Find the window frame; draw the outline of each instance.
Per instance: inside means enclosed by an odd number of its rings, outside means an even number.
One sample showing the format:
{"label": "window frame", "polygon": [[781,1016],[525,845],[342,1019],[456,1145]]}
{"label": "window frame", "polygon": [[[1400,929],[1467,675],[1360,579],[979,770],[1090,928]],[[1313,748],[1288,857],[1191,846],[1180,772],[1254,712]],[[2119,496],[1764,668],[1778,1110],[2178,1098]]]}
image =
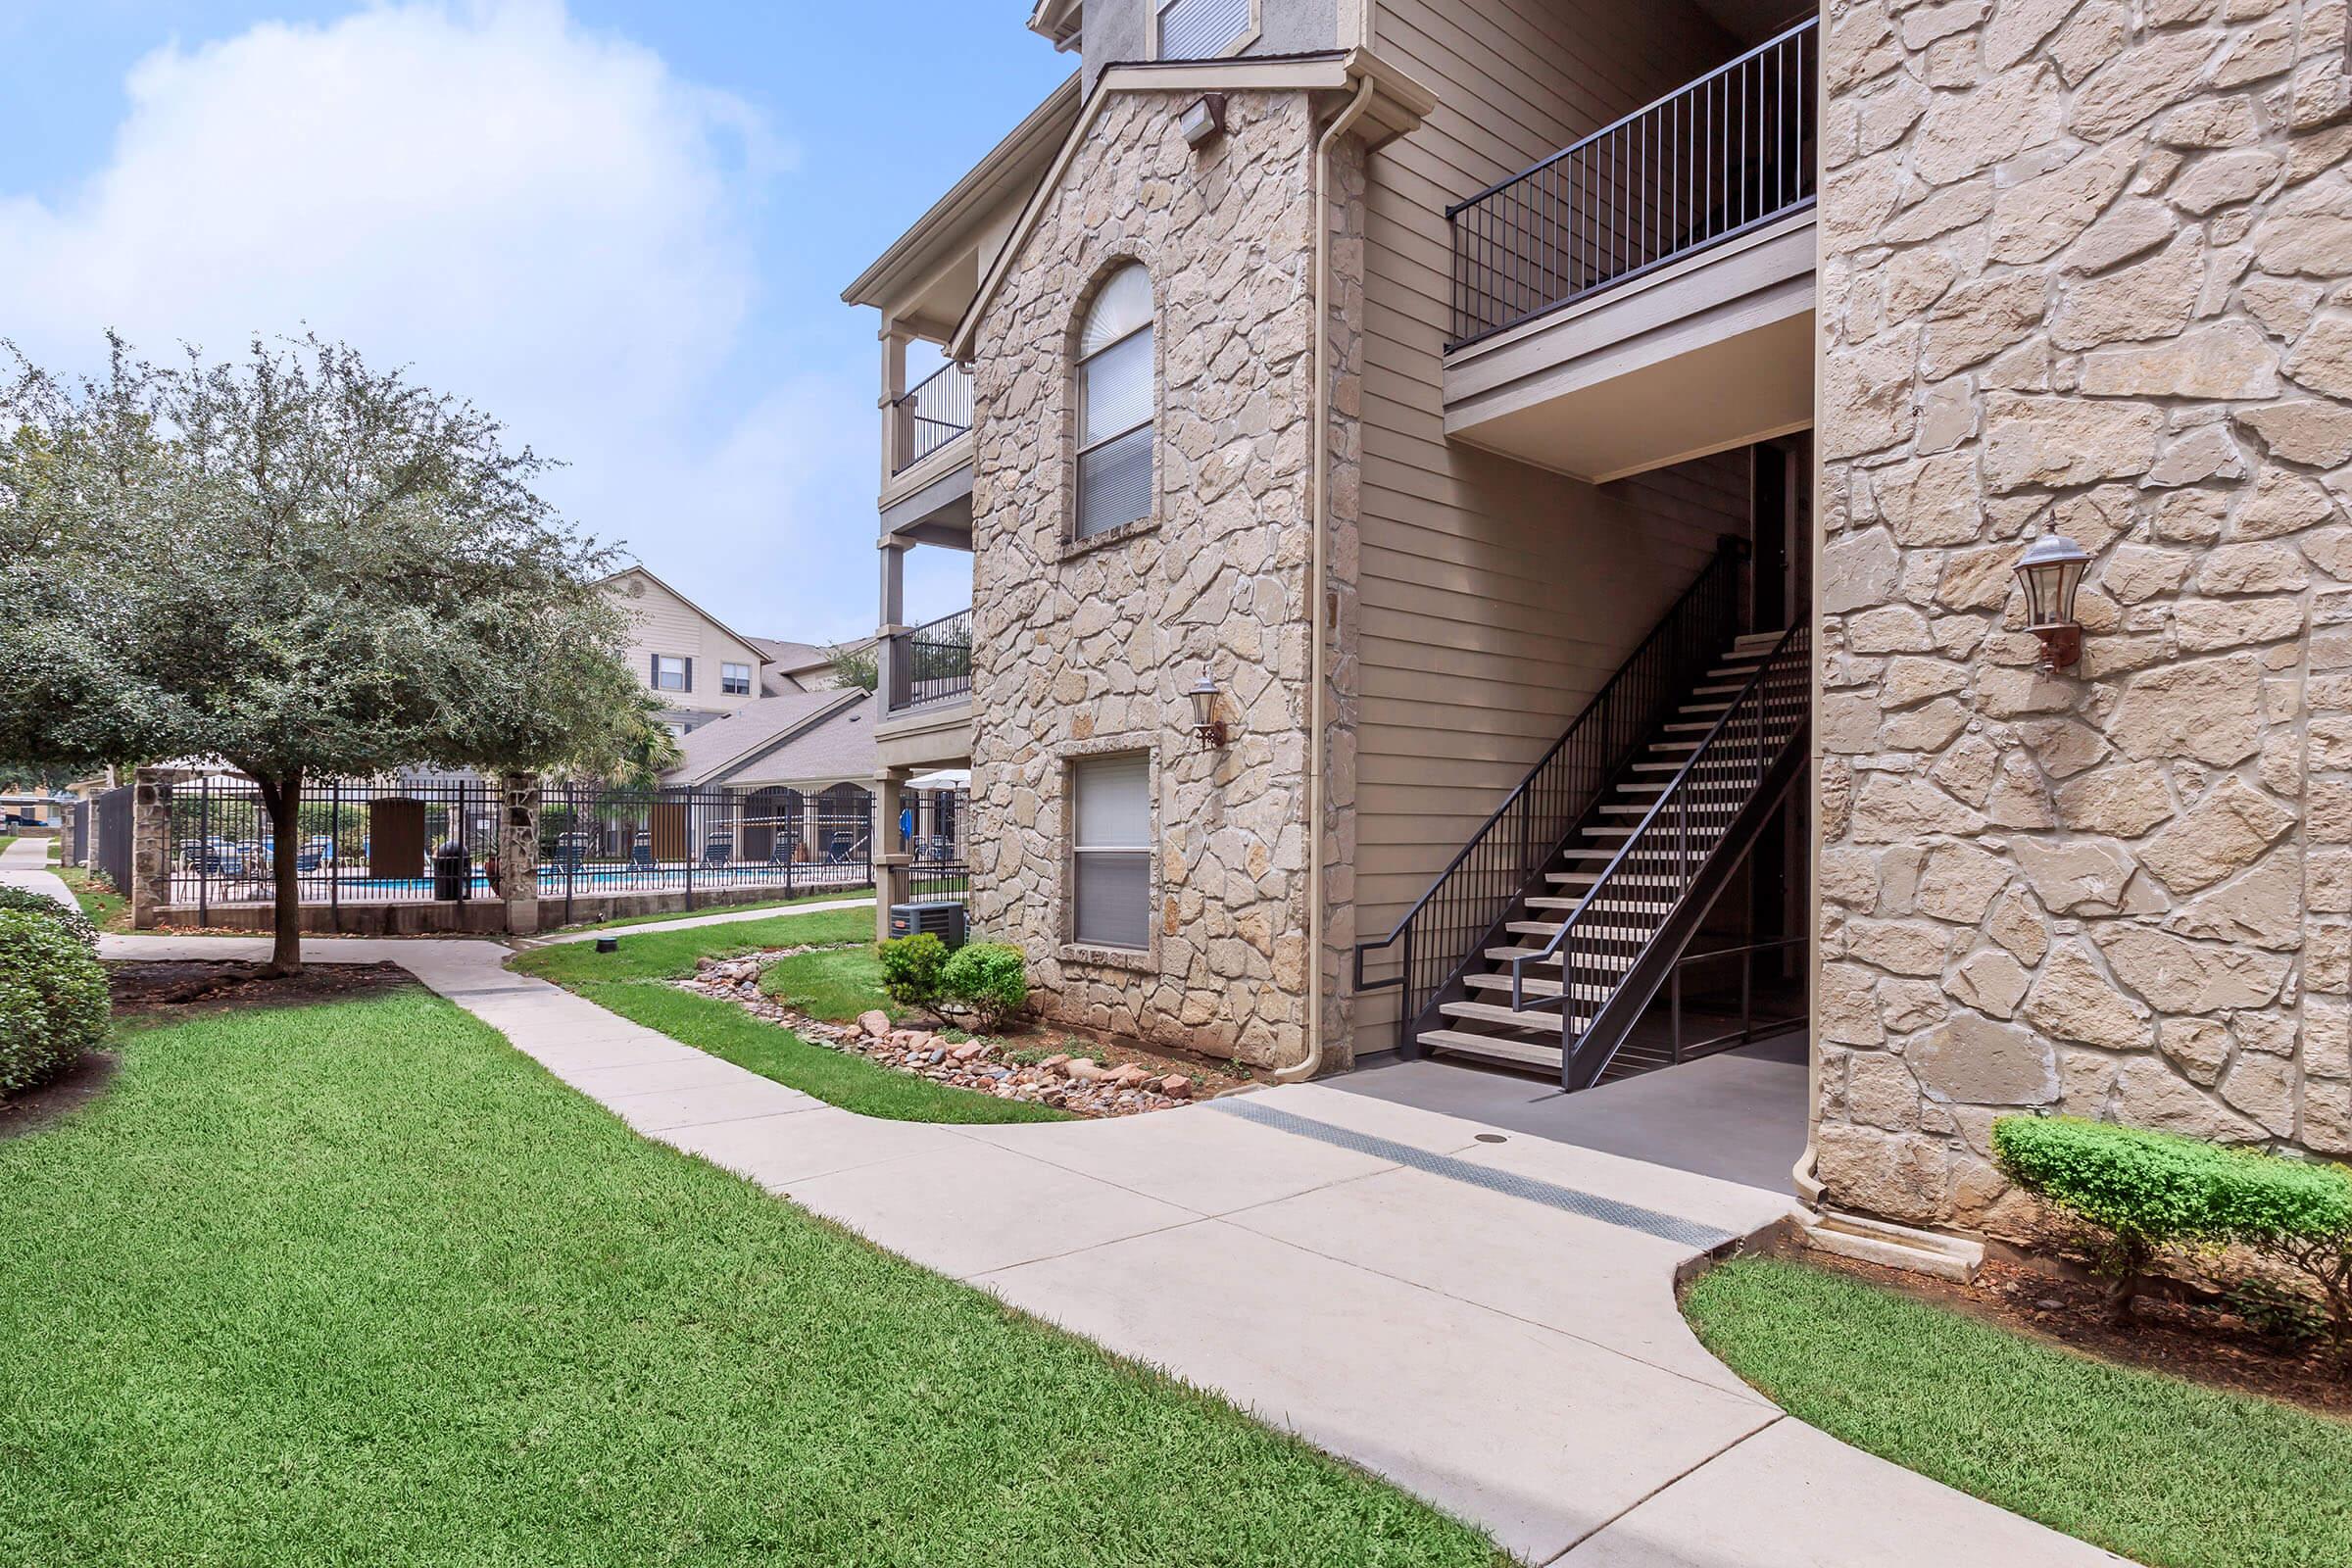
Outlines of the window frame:
{"label": "window frame", "polygon": [[[1255,43],[1262,34],[1262,0],[1249,0],[1249,20],[1236,37],[1214,56],[1198,58],[1225,59],[1241,53]],[[1163,60],[1160,32],[1163,13],[1182,0],[1147,0],[1147,59],[1156,62]],[[1197,58],[1188,56],[1179,59]]]}
{"label": "window frame", "polygon": [[[1084,954],[1098,954],[1132,962],[1149,961],[1155,951],[1157,887],[1157,780],[1155,752],[1148,747],[1123,747],[1067,756],[1064,760],[1067,887],[1065,906],[1065,945]],[[1079,864],[1085,858],[1140,858],[1144,867],[1140,913],[1144,939],[1140,947],[1109,943],[1082,936]],[[1142,764],[1143,844],[1089,845],[1081,843],[1081,794],[1086,771],[1104,764],[1138,761]]]}
{"label": "window frame", "polygon": [[[676,694],[691,694],[693,690],[693,660],[691,656],[680,656],[656,653],[651,655],[651,682],[653,691]],[[663,684],[663,665],[665,662],[677,665],[680,684],[673,686]]]}
{"label": "window frame", "polygon": [[[1156,283],[1142,258],[1127,256],[1106,268],[1097,278],[1084,309],[1073,320],[1070,377],[1073,450],[1069,470],[1070,521],[1066,536],[1073,545],[1083,547],[1117,538],[1153,521],[1158,516],[1160,471],[1158,464],[1157,418],[1160,411],[1158,303]],[[1086,457],[1135,435],[1139,431],[1150,431],[1146,444],[1149,466],[1146,509],[1141,516],[1088,533],[1083,530]],[[1145,370],[1149,387],[1142,420],[1091,441],[1086,437],[1089,391],[1088,368],[1147,333],[1150,338]],[[1074,352],[1112,280],[1130,270],[1142,271],[1151,305],[1142,322],[1116,338],[1082,356]]]}
{"label": "window frame", "polygon": [[721,695],[750,696],[753,692],[752,666],[748,663],[721,662]]}

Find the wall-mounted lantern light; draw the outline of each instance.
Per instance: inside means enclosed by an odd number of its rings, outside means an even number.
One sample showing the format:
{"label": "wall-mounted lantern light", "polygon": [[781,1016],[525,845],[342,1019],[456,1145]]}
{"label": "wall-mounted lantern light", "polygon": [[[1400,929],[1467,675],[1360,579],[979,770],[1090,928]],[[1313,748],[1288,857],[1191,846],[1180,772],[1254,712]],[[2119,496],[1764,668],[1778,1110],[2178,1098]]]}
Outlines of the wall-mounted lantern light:
{"label": "wall-mounted lantern light", "polygon": [[2051,534],[2035,540],[2014,568],[2026,594],[2029,623],[2027,629],[2042,641],[2042,667],[2055,670],[2071,667],[2081,660],[2083,630],[2076,619],[2076,596],[2089,558],[2080,545],[2066,536]]}
{"label": "wall-mounted lantern light", "polygon": [[1221,748],[1227,744],[1227,725],[1215,714],[1218,691],[1212,676],[1204,671],[1200,681],[1188,690],[1194,717],[1193,729],[1197,737],[1204,747]]}
{"label": "wall-mounted lantern light", "polygon": [[1226,94],[1208,93],[1196,100],[1180,114],[1179,128],[1189,146],[1198,149],[1213,138],[1225,132]]}

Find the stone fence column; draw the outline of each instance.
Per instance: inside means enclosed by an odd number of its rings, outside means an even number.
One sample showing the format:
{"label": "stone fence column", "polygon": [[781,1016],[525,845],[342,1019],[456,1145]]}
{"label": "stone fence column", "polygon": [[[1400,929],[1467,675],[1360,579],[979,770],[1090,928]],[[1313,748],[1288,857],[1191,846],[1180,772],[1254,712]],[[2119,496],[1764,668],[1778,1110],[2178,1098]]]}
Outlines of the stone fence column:
{"label": "stone fence column", "polygon": [[132,804],[131,886],[123,891],[131,901],[133,929],[154,929],[161,925],[161,910],[169,903],[171,868],[170,804],[174,772],[161,768],[140,768],[134,773]]}
{"label": "stone fence column", "polygon": [[540,779],[533,775],[509,773],[500,780],[503,799],[498,841],[500,876],[496,894],[505,904],[505,928],[509,935],[532,935],[539,929],[538,822]]}

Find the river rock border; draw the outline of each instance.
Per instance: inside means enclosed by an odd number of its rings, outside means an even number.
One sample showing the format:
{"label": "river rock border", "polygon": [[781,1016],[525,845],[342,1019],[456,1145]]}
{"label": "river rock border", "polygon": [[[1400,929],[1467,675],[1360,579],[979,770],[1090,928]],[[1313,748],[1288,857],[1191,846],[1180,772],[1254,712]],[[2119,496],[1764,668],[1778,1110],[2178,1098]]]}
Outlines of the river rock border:
{"label": "river rock border", "polygon": [[999,1041],[978,1037],[951,1040],[948,1032],[894,1026],[881,1010],[865,1012],[855,1024],[831,1024],[786,1006],[758,990],[761,970],[777,959],[820,949],[797,946],[736,956],[699,959],[695,976],[673,982],[679,989],[733,1004],[759,1019],[783,1027],[811,1044],[866,1058],[897,1071],[996,1098],[1049,1105],[1090,1118],[1118,1117],[1170,1108],[1189,1102],[1197,1087],[1183,1074],[1156,1075],[1133,1063],[1107,1068],[1085,1056],[1057,1053],[1033,1063],[1015,1059]]}

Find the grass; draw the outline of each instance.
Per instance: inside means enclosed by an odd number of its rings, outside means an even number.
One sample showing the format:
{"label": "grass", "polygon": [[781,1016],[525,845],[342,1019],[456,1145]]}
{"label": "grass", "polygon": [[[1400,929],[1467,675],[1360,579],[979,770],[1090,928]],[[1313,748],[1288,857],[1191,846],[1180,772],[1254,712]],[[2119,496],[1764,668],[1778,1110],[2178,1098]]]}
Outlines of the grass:
{"label": "grass", "polygon": [[101,930],[125,931],[130,929],[131,913],[127,898],[115,890],[109,881],[86,868],[67,865],[52,867],[71,891],[84,915]]}
{"label": "grass", "polygon": [[[731,905],[593,922],[580,922],[559,928],[565,932],[598,931],[623,929],[700,918],[716,913],[732,914],[762,910],[791,908],[816,903],[839,902],[846,899],[863,897],[870,907],[872,894],[854,887],[788,899],[739,905]],[[866,922],[869,933],[873,917],[868,913]]]}
{"label": "grass", "polygon": [[898,1022],[901,1012],[883,994],[880,963],[870,943],[853,947],[796,955],[776,960],[760,976],[760,991],[797,1010],[827,1022],[850,1022],[868,1010],[882,1009]]}
{"label": "grass", "polygon": [[[511,960],[511,967],[563,985],[613,1012],[766,1077],[858,1113],[890,1119],[973,1124],[1065,1119],[1068,1113],[1043,1104],[1006,1100],[903,1073],[865,1058],[809,1043],[790,1031],[752,1016],[732,1003],[678,990],[666,981],[691,974],[701,956],[728,956],[768,948],[869,941],[872,917],[868,910],[842,910],[623,937],[617,953],[598,956],[590,943],[564,944],[531,950]],[[837,951],[869,954],[861,946]]]}
{"label": "grass", "polygon": [[640,1139],[440,999],[408,993],[313,1008],[220,1014],[130,1035],[110,1097],[45,1131],[0,1145],[0,1561],[69,1568],[97,1564],[837,1565],[1490,1564],[1494,1548],[1468,1528],[1208,1398],[1011,1312],[985,1296],[893,1258],[707,1164]]}
{"label": "grass", "polygon": [[1743,1258],[1713,1270],[1693,1284],[1684,1305],[1707,1348],[1794,1415],[1869,1452],[2156,1568],[2335,1568],[2352,1560],[2352,1425],[2287,1405],[2094,1360],[1838,1274],[1785,1261]]}

